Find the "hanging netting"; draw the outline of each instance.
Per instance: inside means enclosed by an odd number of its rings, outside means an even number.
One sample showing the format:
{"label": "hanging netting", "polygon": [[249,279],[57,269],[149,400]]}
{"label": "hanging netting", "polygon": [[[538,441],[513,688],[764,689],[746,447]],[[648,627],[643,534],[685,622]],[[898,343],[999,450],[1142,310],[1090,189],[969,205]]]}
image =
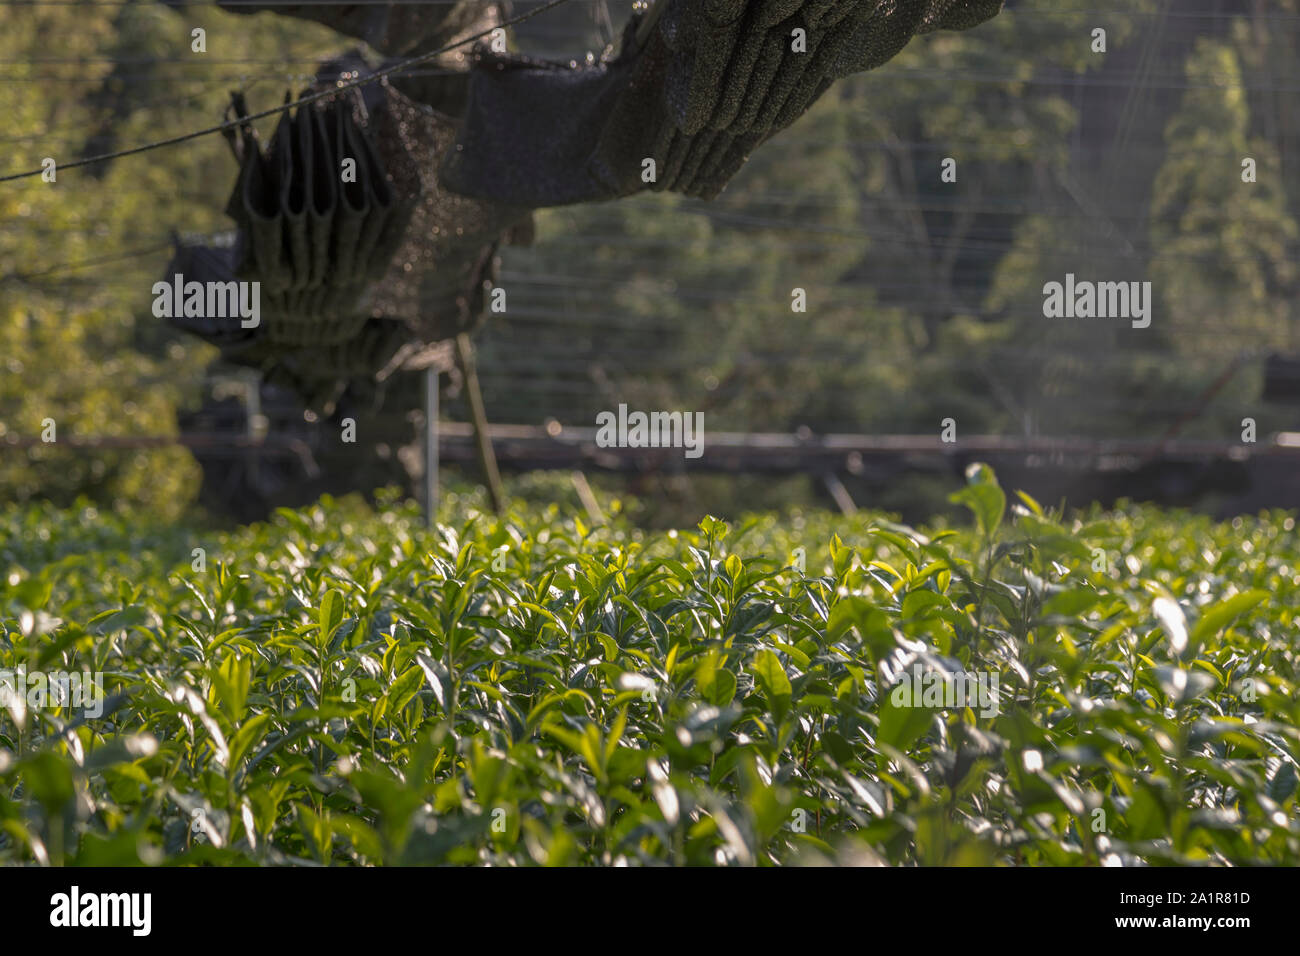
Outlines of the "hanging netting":
{"label": "hanging netting", "polygon": [[[919,33],[972,27],[997,14],[1001,0],[659,0],[645,14],[634,15],[624,31],[618,55],[590,66],[549,63],[482,50],[473,72],[463,133],[442,167],[443,183],[459,192],[535,207],[616,198],[648,188],[710,198],[718,194],[759,144],[797,119],[838,78],[882,65]],[[648,159],[654,161],[652,182],[646,177]]]}
{"label": "hanging netting", "polygon": [[419,181],[420,197],[414,208],[406,238],[391,259],[387,272],[375,286],[368,304],[370,316],[403,316],[418,341],[435,342],[475,328],[482,317],[485,285],[493,280],[498,242],[526,234],[531,210],[488,199],[469,198],[447,190],[438,178],[439,161],[453,149],[458,126],[454,120],[390,88],[384,110],[376,112],[372,129],[383,155],[399,155],[410,159]]}
{"label": "hanging netting", "polygon": [[245,126],[234,140],[241,171],[226,210],[239,226],[239,243],[235,273],[239,279],[260,282],[265,337],[273,344],[300,346],[339,344],[354,338],[367,318],[361,300],[367,287],[383,276],[398,246],[404,241],[410,217],[420,194],[419,177],[412,159],[399,150],[381,156],[364,127],[360,97],[346,93],[333,100],[283,113],[266,152]]}
{"label": "hanging netting", "polygon": [[[248,124],[239,126],[230,139],[240,168],[226,211],[238,226],[233,244],[179,241],[165,278],[181,274],[186,282],[259,282],[260,323],[244,329],[240,315],[185,315],[179,309],[172,323],[221,347],[225,361],[260,369],[269,380],[294,387],[313,407],[326,406],[348,380],[382,381],[398,370],[450,365],[450,349],[439,344],[475,327],[481,316],[486,283],[493,280],[498,243],[529,234],[530,210],[446,192],[436,179],[439,162],[456,137],[456,122],[381,82],[351,91],[284,113],[265,147]],[[332,89],[342,78],[372,69],[352,53],[323,65],[310,92]],[[234,97],[234,115],[247,115],[242,98]]]}
{"label": "hanging netting", "polygon": [[[708,198],[718,194],[756,146],[797,119],[839,76],[880,66],[920,32],[973,26],[997,13],[1002,0],[659,0],[628,22],[618,52],[590,65],[548,63],[478,47],[439,55],[435,70],[396,75],[284,113],[265,148],[247,123],[230,136],[241,169],[227,209],[239,228],[233,248],[180,244],[169,272],[204,281],[244,280],[261,282],[261,323],[245,330],[238,316],[178,315],[171,321],[221,347],[224,359],[253,367],[314,397],[333,395],[350,379],[381,380],[397,369],[446,364],[446,341],[478,324],[501,242],[528,241],[532,208],[621,197],[649,187]],[[465,1],[445,4],[238,4],[239,13],[262,9],[321,22],[390,54],[417,55],[500,24],[499,5]],[[373,70],[357,52],[321,66],[312,93]],[[234,98],[235,115],[247,115],[241,99]]]}

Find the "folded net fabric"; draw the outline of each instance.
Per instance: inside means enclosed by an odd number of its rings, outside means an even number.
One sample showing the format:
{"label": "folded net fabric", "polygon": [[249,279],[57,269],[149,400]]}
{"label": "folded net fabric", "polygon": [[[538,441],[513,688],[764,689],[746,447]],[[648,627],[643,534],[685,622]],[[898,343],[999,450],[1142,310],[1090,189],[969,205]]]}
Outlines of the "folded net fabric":
{"label": "folded net fabric", "polygon": [[[449,340],[481,322],[485,284],[493,280],[498,243],[530,234],[530,210],[446,192],[438,182],[438,163],[455,141],[456,121],[380,82],[283,114],[265,149],[250,129],[241,129],[234,139],[241,167],[226,210],[239,227],[233,244],[178,243],[166,276],[201,282],[255,281],[260,283],[261,324],[245,330],[238,316],[174,316],[172,323],[221,347],[225,361],[259,369],[270,380],[293,387],[315,409],[328,405],[348,381],[383,381],[398,370],[451,365]],[[355,53],[324,63],[310,92],[330,89],[343,77],[372,69]],[[344,159],[356,163],[349,176],[341,175]]]}
{"label": "folded net fabric", "polygon": [[410,217],[420,195],[419,176],[410,158],[398,152],[381,157],[367,129],[363,106],[355,94],[343,93],[335,100],[283,113],[266,152],[246,129],[236,140],[242,168],[226,210],[239,226],[236,277],[260,283],[264,335],[275,344],[305,346],[342,343],[356,336],[365,320],[365,308],[359,303],[367,287],[382,276],[397,247],[404,241]]}
{"label": "folded net fabric", "polygon": [[[759,144],[797,119],[837,78],[884,64],[919,33],[971,27],[998,13],[1002,0],[659,0],[627,23],[618,53],[589,66],[551,63],[477,49],[442,54],[429,66],[361,87],[361,94],[283,116],[266,152],[253,140],[243,142],[240,180],[228,209],[240,225],[236,251],[177,250],[203,274],[234,274],[264,282],[263,323],[249,333],[236,320],[190,322],[188,329],[221,346],[226,358],[273,373],[308,395],[328,395],[349,377],[375,381],[398,369],[445,362],[445,341],[481,322],[485,284],[493,278],[498,244],[530,233],[532,208],[615,198],[648,188],[715,197]],[[222,6],[245,13],[263,9],[321,22],[392,55],[420,54],[502,23],[499,4],[249,4],[232,0]],[[357,53],[322,66],[314,90],[372,70]],[[337,165],[344,156],[357,160],[357,183],[341,181]],[[655,181],[642,181],[645,159],[655,162]]]}
{"label": "folded net fabric", "polygon": [[373,317],[399,317],[405,320],[413,339],[430,344],[475,329],[482,319],[485,285],[495,280],[496,251],[501,239],[527,233],[531,210],[493,200],[466,197],[447,190],[439,179],[439,161],[455,147],[457,121],[390,89],[385,108],[374,113],[373,130],[381,154],[408,156],[419,179],[420,197],[414,207],[404,242],[392,257],[387,271],[373,288],[368,299],[368,314]]}
{"label": "folded net fabric", "polygon": [[[658,0],[646,13],[634,15],[624,31],[619,54],[604,62],[574,66],[493,54],[481,48],[471,77],[465,123],[456,148],[443,163],[443,184],[464,194],[537,207],[616,198],[650,188],[709,198],[717,195],[759,144],[797,119],[837,78],[880,66],[899,52],[914,36],[939,29],[968,29],[1000,11],[1002,0]],[[655,160],[655,182],[643,182],[643,160]]]}

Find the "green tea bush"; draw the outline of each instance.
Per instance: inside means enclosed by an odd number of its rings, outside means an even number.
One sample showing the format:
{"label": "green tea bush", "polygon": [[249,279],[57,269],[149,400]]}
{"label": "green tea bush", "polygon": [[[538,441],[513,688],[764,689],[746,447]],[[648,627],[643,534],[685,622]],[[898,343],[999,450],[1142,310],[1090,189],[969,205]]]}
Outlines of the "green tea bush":
{"label": "green tea bush", "polygon": [[[988,469],[976,466],[958,499],[974,516],[970,529],[913,530],[876,515],[801,514],[701,521],[696,530],[649,534],[619,522],[594,528],[552,506],[487,517],[472,497],[447,501],[437,528],[425,531],[413,509],[330,501],[228,534],[156,529],[86,508],[12,507],[0,513],[0,674],[14,686],[0,711],[0,861],[41,863],[608,864],[1298,864],[1297,637],[1300,552],[1292,517],[1281,512],[1227,522],[1146,508],[1061,517],[1022,495],[1009,502]],[[13,675],[82,671],[103,676],[97,717],[56,694],[19,697]]]}

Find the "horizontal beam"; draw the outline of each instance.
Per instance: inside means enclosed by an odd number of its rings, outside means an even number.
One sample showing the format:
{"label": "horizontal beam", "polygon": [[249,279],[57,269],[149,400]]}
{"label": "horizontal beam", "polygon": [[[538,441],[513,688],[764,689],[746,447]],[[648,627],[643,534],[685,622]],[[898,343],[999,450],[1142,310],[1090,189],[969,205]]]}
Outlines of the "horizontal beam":
{"label": "horizontal beam", "polygon": [[[800,434],[751,432],[705,432],[702,457],[687,459],[682,448],[604,448],[597,445],[595,427],[562,426],[553,422],[546,426],[495,424],[488,431],[500,464],[513,470],[585,468],[613,472],[689,471],[781,473],[861,473],[873,466],[896,464],[902,459],[948,462],[985,458],[1014,458],[1026,466],[1076,467],[1099,470],[1121,470],[1152,461],[1245,460],[1255,458],[1300,456],[1300,433],[1281,433],[1257,444],[1215,440],[1098,439],[1077,437],[973,435],[947,444],[937,435]],[[107,450],[178,446],[201,450],[255,450],[299,456],[321,450],[320,444],[300,438],[255,437],[237,434],[195,433],[173,436],[59,436],[56,446],[81,450]],[[471,424],[444,421],[440,425],[440,457],[449,462],[474,463],[477,449]],[[0,450],[28,448],[43,444],[39,437],[0,436]]]}

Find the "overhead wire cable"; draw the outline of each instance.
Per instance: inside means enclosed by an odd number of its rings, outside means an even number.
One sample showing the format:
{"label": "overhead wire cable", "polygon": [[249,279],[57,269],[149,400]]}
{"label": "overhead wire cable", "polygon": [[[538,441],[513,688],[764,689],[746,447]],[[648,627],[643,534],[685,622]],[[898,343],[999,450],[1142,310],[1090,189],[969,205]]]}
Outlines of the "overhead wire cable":
{"label": "overhead wire cable", "polygon": [[[543,5],[503,21],[499,24],[436,49],[398,62],[362,77],[339,83],[331,88],[319,91],[288,103],[227,121],[220,124],[137,146],[71,161],[57,167],[61,171],[119,159],[183,143],[209,135],[235,129],[257,120],[276,115],[335,96],[348,90],[357,88],[405,71],[465,45],[490,36],[496,31],[516,25],[567,3],[572,0],[551,0]],[[43,167],[0,176],[0,182],[8,182],[41,175],[46,171]]]}

